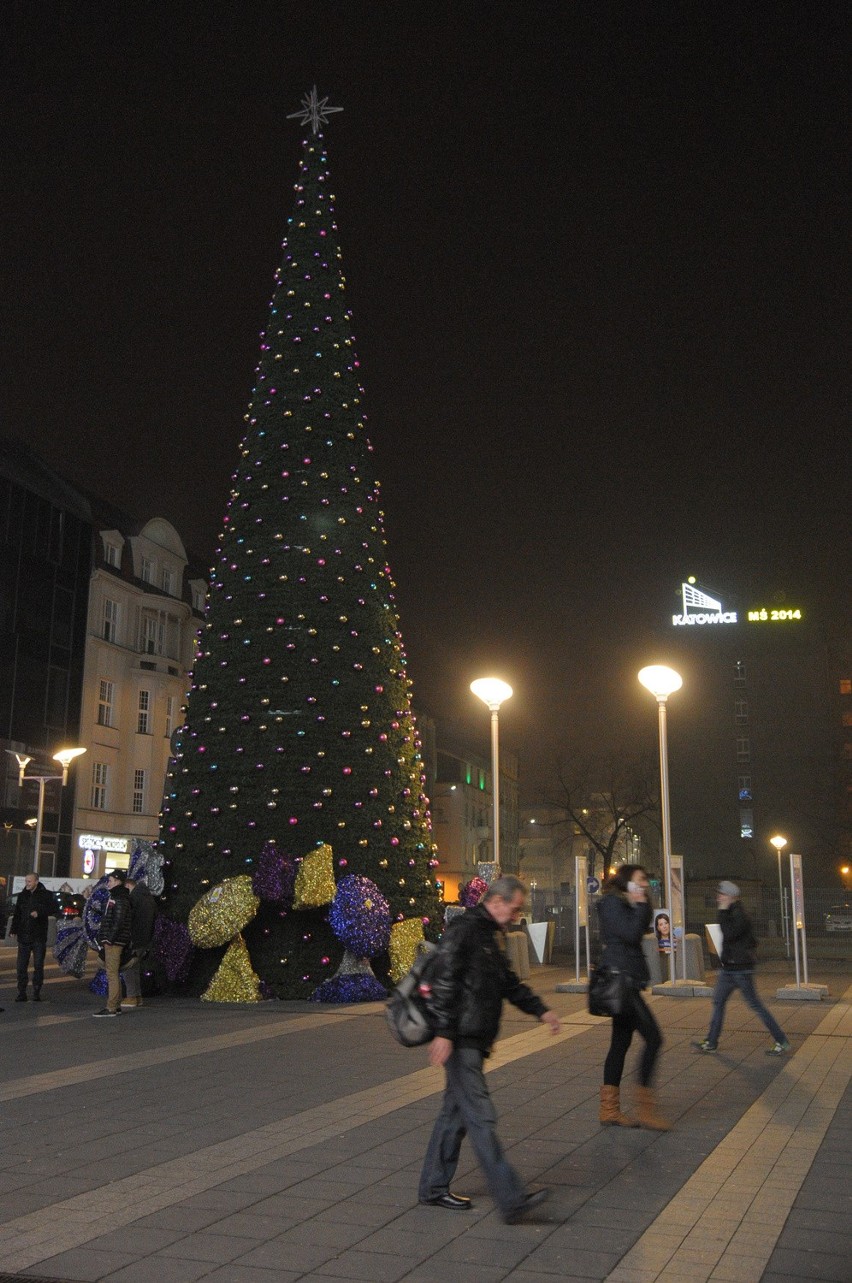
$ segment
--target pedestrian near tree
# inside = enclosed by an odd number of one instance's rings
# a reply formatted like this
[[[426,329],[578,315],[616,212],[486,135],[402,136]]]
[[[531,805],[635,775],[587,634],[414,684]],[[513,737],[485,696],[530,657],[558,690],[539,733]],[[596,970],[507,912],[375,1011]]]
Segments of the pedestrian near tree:
[[[129,949],[131,938],[131,916],[130,895],[125,884],[127,875],[125,870],[113,870],[108,875],[107,881],[108,899],[104,910],[98,935],[98,944],[103,951],[104,961],[108,985],[107,1006],[93,1014],[98,1017],[114,1017],[120,1015],[121,1003],[121,982],[120,969],[125,951]]]
[[[145,881],[128,879],[126,883],[129,893],[131,913],[131,955],[123,969],[125,996],[121,1003],[121,1011],[135,1010],[143,1005],[141,990],[142,966],[153,942],[157,911],[157,904]]]
[[[638,865],[622,865],[605,883],[602,896],[597,906],[603,943],[600,965],[620,972],[625,980],[624,1002],[621,1013],[612,1018],[611,1044],[604,1064],[604,1081],[600,1091],[600,1123],[628,1127],[642,1126],[657,1131],[669,1130],[671,1124],[659,1113],[652,1084],[657,1059],[662,1043],[662,1036],[656,1020],[641,994],[650,979],[642,943],[644,935],[649,931],[652,917],[647,870]],[[620,1086],[626,1057],[634,1032],[638,1032],[645,1042],[639,1066],[639,1085],[637,1091],[638,1117],[634,1119],[621,1111]]]
[[[17,938],[17,993],[16,1002],[27,1002],[27,996],[29,961],[31,957],[33,964],[32,989],[34,1002],[40,1002],[44,975],[44,965],[50,916],[56,915],[57,903],[55,896],[40,881],[36,871],[26,874],[24,887],[18,895],[9,932]]]
[[[790,1045],[779,1025],[757,995],[754,982],[754,975],[757,943],[750,918],[741,902],[739,887],[731,881],[725,880],[719,883],[717,892],[718,920],[722,935],[721,966],[714,990],[711,1022],[706,1038],[694,1044],[700,1052],[711,1054],[716,1052],[723,1025],[726,1003],[735,989],[739,988],[747,1004],[759,1017],[774,1040],[774,1045],[766,1053],[770,1055],[782,1055],[790,1050]]]
[[[430,970],[431,1008],[436,1032],[428,1053],[431,1064],[445,1066],[446,1086],[442,1106],[427,1149],[419,1184],[419,1202],[451,1210],[467,1210],[472,1206],[470,1198],[452,1193],[450,1188],[457,1166],[462,1140],[467,1134],[504,1222],[516,1223],[548,1196],[546,1189],[528,1193],[518,1173],[507,1161],[496,1133],[496,1112],[485,1081],[482,1064],[497,1037],[504,998],[558,1032],[560,1020],[530,988],[521,982],[506,960],[503,936],[508,925],[523,912],[527,888],[514,876],[505,876],[493,882],[477,905],[451,920],[442,939],[434,970]]]

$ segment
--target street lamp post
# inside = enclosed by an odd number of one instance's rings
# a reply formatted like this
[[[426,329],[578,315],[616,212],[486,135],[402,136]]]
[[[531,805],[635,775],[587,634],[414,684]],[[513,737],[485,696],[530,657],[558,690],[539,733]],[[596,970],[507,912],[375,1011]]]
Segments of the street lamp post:
[[[669,695],[682,687],[682,677],[668,666],[653,665],[643,668],[638,675],[638,679],[656,697],[658,708],[662,827],[664,870],[666,893],[666,906],[670,915],[671,947],[669,951],[669,981],[673,984],[675,979],[674,936],[674,909],[672,901],[670,808],[669,797],[666,702]],[[684,923],[683,949],[686,944]]]
[[[487,705],[491,712],[491,743],[493,810],[493,860],[495,867],[495,874],[499,877],[499,752],[498,717],[501,704],[513,694],[512,687],[498,678],[482,678],[471,682],[470,690]]]
[[[776,849],[778,868],[779,892],[779,912],[781,920],[781,927],[785,940],[786,954],[789,961],[790,949],[788,921],[784,899],[784,894],[781,859],[783,849],[788,844],[788,840],[780,835],[776,835],[769,839],[771,844]]]
[[[45,787],[48,782],[61,781],[63,788],[67,783],[69,768],[74,759],[85,752],[84,747],[62,749],[53,755],[53,760],[58,761],[62,767],[62,774],[46,774],[26,775],[26,767],[33,761],[32,757],[7,749],[6,751],[15,757],[18,765],[19,788],[26,782],[36,782],[38,786],[38,800],[35,833],[35,848],[33,870],[37,875],[40,871],[41,844],[44,810]]]

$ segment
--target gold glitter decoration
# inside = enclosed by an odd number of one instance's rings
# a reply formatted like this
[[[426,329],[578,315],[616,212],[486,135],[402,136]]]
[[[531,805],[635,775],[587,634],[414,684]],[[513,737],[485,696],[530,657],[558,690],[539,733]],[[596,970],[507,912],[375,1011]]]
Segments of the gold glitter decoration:
[[[336,888],[333,867],[333,855],[331,845],[324,844],[309,853],[302,861],[295,881],[293,910],[302,910],[314,908],[330,903],[335,896]]]
[[[395,984],[409,971],[413,963],[419,947],[424,941],[423,925],[419,918],[412,918],[393,924],[391,928],[389,949],[390,961],[389,974]]]
[[[252,966],[248,950],[242,935],[238,935],[226,952],[219,967],[206,991],[202,995],[202,1000],[213,1002],[246,1003],[260,1001],[260,981]]]
[[[255,916],[260,902],[258,897],[253,893],[251,876],[242,875],[237,877],[224,880],[209,891],[195,904],[190,912],[187,925],[194,944],[201,948],[217,947],[230,941]]]

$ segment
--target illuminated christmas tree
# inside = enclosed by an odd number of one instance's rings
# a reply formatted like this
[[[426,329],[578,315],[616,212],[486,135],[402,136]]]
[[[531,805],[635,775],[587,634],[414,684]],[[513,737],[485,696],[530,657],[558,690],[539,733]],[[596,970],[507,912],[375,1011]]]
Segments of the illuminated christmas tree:
[[[260,904],[253,918],[224,925],[243,935],[262,994],[306,998],[329,981],[345,957],[345,932],[329,924],[329,905],[338,883],[351,875],[372,880],[394,924],[438,923],[430,827],[404,651],[398,626],[370,442],[366,435],[359,370],[340,259],[334,205],[321,129],[330,110],[312,91],[297,114],[308,129],[286,237],[222,533],[184,726],[167,784],[160,836],[166,861],[166,913],[181,923],[203,896],[219,911],[219,884],[248,873]],[[196,991],[207,985],[224,948],[194,961]],[[341,901],[363,916],[375,912],[369,893]],[[388,926],[357,934],[386,948]],[[376,963],[377,974],[387,975],[385,954]]]

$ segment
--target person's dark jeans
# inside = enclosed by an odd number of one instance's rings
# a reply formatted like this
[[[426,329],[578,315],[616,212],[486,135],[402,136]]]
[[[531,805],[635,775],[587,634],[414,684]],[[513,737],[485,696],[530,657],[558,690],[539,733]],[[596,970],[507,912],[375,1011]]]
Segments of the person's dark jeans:
[[[735,989],[739,988],[747,1004],[759,1017],[775,1041],[781,1043],[787,1042],[785,1035],[771,1014],[758,997],[754,983],[753,972],[745,970],[741,971],[723,970],[718,973],[713,998],[713,1011],[707,1040],[712,1046],[716,1046],[722,1029],[726,1003]]]
[[[31,955],[33,962],[33,988],[34,994],[38,994],[43,984],[46,949],[46,942],[38,940],[34,941],[24,941],[19,939],[17,949],[17,987],[19,996],[25,996],[28,982],[28,968]]]
[[[491,1194],[503,1214],[510,1212],[522,1204],[526,1194],[525,1188],[518,1174],[506,1159],[496,1132],[496,1111],[489,1094],[482,1068],[483,1052],[472,1048],[455,1048],[445,1066],[446,1087],[441,1111],[436,1121],[427,1151],[419,1182],[419,1199],[426,1201],[448,1192],[457,1167],[462,1140],[468,1135],[476,1157],[485,1175]]]
[[[657,1057],[662,1044],[662,1036],[655,1018],[637,989],[631,989],[629,999],[620,1015],[612,1018],[612,1028],[611,1043],[604,1067],[604,1085],[620,1087],[626,1055],[634,1032],[638,1032],[645,1042],[639,1069],[639,1081],[642,1086],[650,1086]]]

